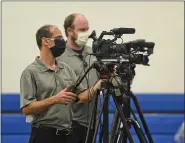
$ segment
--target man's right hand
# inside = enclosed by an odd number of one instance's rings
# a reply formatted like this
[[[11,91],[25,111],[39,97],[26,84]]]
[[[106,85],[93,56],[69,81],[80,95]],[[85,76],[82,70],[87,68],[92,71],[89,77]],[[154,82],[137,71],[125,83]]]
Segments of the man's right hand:
[[[68,91],[68,87],[65,88],[65,89],[61,91],[57,94],[54,96],[53,97],[55,100],[57,104],[69,104],[75,101],[77,96],[77,95],[73,93]]]
[[[25,115],[36,114],[38,114],[42,112],[46,109],[55,104],[69,104],[75,101],[77,96],[77,95],[71,92],[69,92],[68,87],[64,89],[54,96],[52,96],[46,99],[39,101],[32,102],[32,103],[23,107],[22,110]]]

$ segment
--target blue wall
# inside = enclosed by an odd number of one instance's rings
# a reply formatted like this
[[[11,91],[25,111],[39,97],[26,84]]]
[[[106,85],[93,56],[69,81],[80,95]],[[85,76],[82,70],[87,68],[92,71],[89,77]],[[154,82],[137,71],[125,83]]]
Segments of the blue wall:
[[[145,117],[147,123],[155,143],[174,143],[174,135],[184,119],[184,94],[136,94]],[[27,143],[29,138],[29,134],[31,129],[31,126],[25,122],[25,116],[21,112],[19,108],[20,104],[19,99],[20,94],[3,94],[2,97],[2,108],[1,106],[2,112],[2,143]],[[109,128],[111,128],[113,118],[113,114],[115,111],[115,105],[110,97],[109,106]],[[131,127],[131,132],[136,143],[140,143],[139,142],[135,133],[135,132]],[[133,102],[131,102],[131,108],[135,111]],[[139,116],[136,114],[137,118]]]

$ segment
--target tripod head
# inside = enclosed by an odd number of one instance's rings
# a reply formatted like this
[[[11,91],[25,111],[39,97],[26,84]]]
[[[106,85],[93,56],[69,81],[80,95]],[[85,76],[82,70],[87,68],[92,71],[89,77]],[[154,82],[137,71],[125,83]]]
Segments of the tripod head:
[[[100,74],[100,79],[108,79],[112,78],[115,79],[116,83],[114,81],[113,84],[115,86],[121,90],[122,94],[125,93],[130,92],[130,88],[131,82],[133,79],[135,75],[135,69],[136,65],[133,63],[129,63],[125,62],[125,59],[103,59],[96,62],[96,69]]]
[[[78,78],[78,79],[74,84],[69,87],[68,86],[68,90],[74,93],[76,92],[77,88],[81,83],[91,69],[93,68],[97,70],[99,74],[100,79],[103,80],[102,87],[107,88],[111,88],[115,87],[120,89],[122,95],[123,93],[131,91],[130,90],[130,80],[132,80],[135,74],[135,65],[127,62],[127,59],[101,59],[103,60],[98,60],[93,63],[86,71],[83,76]],[[115,78],[116,84],[112,83],[112,78]],[[78,100],[77,98],[76,103]],[[108,83],[110,84],[107,84]]]

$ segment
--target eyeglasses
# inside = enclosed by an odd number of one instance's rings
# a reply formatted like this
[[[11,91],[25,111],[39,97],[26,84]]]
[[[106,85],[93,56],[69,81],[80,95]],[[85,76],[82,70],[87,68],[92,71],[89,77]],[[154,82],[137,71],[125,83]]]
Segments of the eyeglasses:
[[[48,40],[53,40],[51,41],[58,40],[63,40],[65,38],[61,37],[56,37],[54,38],[45,38]]]

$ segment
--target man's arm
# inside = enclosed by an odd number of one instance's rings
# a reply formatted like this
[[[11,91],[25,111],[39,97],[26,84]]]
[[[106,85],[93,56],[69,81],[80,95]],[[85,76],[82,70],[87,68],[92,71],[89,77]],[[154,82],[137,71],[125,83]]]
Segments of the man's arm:
[[[95,85],[95,86],[90,88],[90,89],[85,90],[85,91],[80,93],[78,96],[79,102],[82,103],[87,103],[91,101],[96,93],[97,90],[100,89],[101,85],[101,82],[103,81],[99,80]]]
[[[55,104],[55,99],[54,101],[53,97],[51,97],[46,99],[45,99],[41,101],[35,101],[30,104],[23,107],[22,110],[25,115],[35,114],[39,114],[40,113],[51,106],[51,105]]]
[[[68,89],[69,88],[65,88],[65,89],[61,91],[57,94],[56,95],[43,100],[39,101],[32,102],[32,103],[28,105],[23,107],[22,110],[25,115],[33,114],[37,114],[40,113],[51,106],[55,104],[67,104],[71,103],[76,100],[76,94],[67,91]]]
[[[25,115],[33,114],[37,114],[40,113],[51,106],[55,104],[67,104],[72,103],[75,99],[76,101],[76,95],[74,93],[68,92],[67,93],[68,88],[66,88],[54,96],[48,98],[43,100],[39,101],[32,102],[32,103],[28,105],[23,107],[22,110]]]
[[[41,101],[37,101],[36,94],[36,84],[34,79],[34,75],[31,74],[31,71],[27,70],[25,70],[21,76],[20,85],[20,98],[21,108],[24,114],[27,115],[32,114],[36,114],[40,113],[51,106],[55,104],[68,104],[72,102],[76,99],[76,95],[73,93],[67,91],[67,88],[61,91],[57,94],[54,96],[48,98]]]

